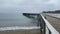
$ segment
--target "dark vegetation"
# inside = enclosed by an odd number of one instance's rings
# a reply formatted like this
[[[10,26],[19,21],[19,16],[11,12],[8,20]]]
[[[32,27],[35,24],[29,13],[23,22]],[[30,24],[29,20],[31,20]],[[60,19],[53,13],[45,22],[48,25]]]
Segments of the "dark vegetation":
[[[43,13],[60,13],[60,10],[55,10],[57,11],[43,11]]]

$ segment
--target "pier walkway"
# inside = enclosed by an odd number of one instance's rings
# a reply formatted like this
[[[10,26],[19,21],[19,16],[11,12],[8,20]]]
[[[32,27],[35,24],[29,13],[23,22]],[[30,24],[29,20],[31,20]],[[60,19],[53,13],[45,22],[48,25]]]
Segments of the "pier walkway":
[[[43,14],[43,15],[46,19],[56,30],[57,31],[60,33],[60,19],[56,18],[58,17],[54,17],[52,16],[47,14]]]

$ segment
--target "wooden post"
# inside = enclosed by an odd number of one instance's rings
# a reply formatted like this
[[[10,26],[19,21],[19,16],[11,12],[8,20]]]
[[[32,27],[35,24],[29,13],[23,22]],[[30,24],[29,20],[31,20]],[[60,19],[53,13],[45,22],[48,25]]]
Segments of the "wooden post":
[[[40,21],[41,33],[42,34],[46,34],[46,30],[45,23],[41,15],[40,16],[41,21],[40,19]]]

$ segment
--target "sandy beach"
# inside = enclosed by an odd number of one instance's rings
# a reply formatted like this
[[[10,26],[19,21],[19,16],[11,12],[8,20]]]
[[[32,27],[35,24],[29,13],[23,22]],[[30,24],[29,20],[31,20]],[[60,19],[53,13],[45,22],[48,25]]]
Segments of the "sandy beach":
[[[40,34],[40,29],[31,29],[29,30],[21,30],[9,31],[0,31],[0,34]]]

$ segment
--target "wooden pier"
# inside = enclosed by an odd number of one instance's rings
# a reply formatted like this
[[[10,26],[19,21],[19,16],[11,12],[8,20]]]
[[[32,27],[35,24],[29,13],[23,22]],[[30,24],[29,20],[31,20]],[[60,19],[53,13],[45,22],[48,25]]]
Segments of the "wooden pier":
[[[60,23],[59,22],[60,22],[60,20],[56,18],[55,18],[44,13],[43,14],[31,14],[29,13],[28,15],[37,15],[37,19],[40,27],[40,34],[59,34],[60,33],[60,27],[59,26],[60,26]],[[27,14],[26,14],[27,15]]]
[[[46,20],[53,26],[53,29],[54,27],[56,31],[60,33],[60,19],[57,18],[46,14],[42,14],[45,18],[46,16]],[[52,31],[53,31],[53,30],[52,29]]]

